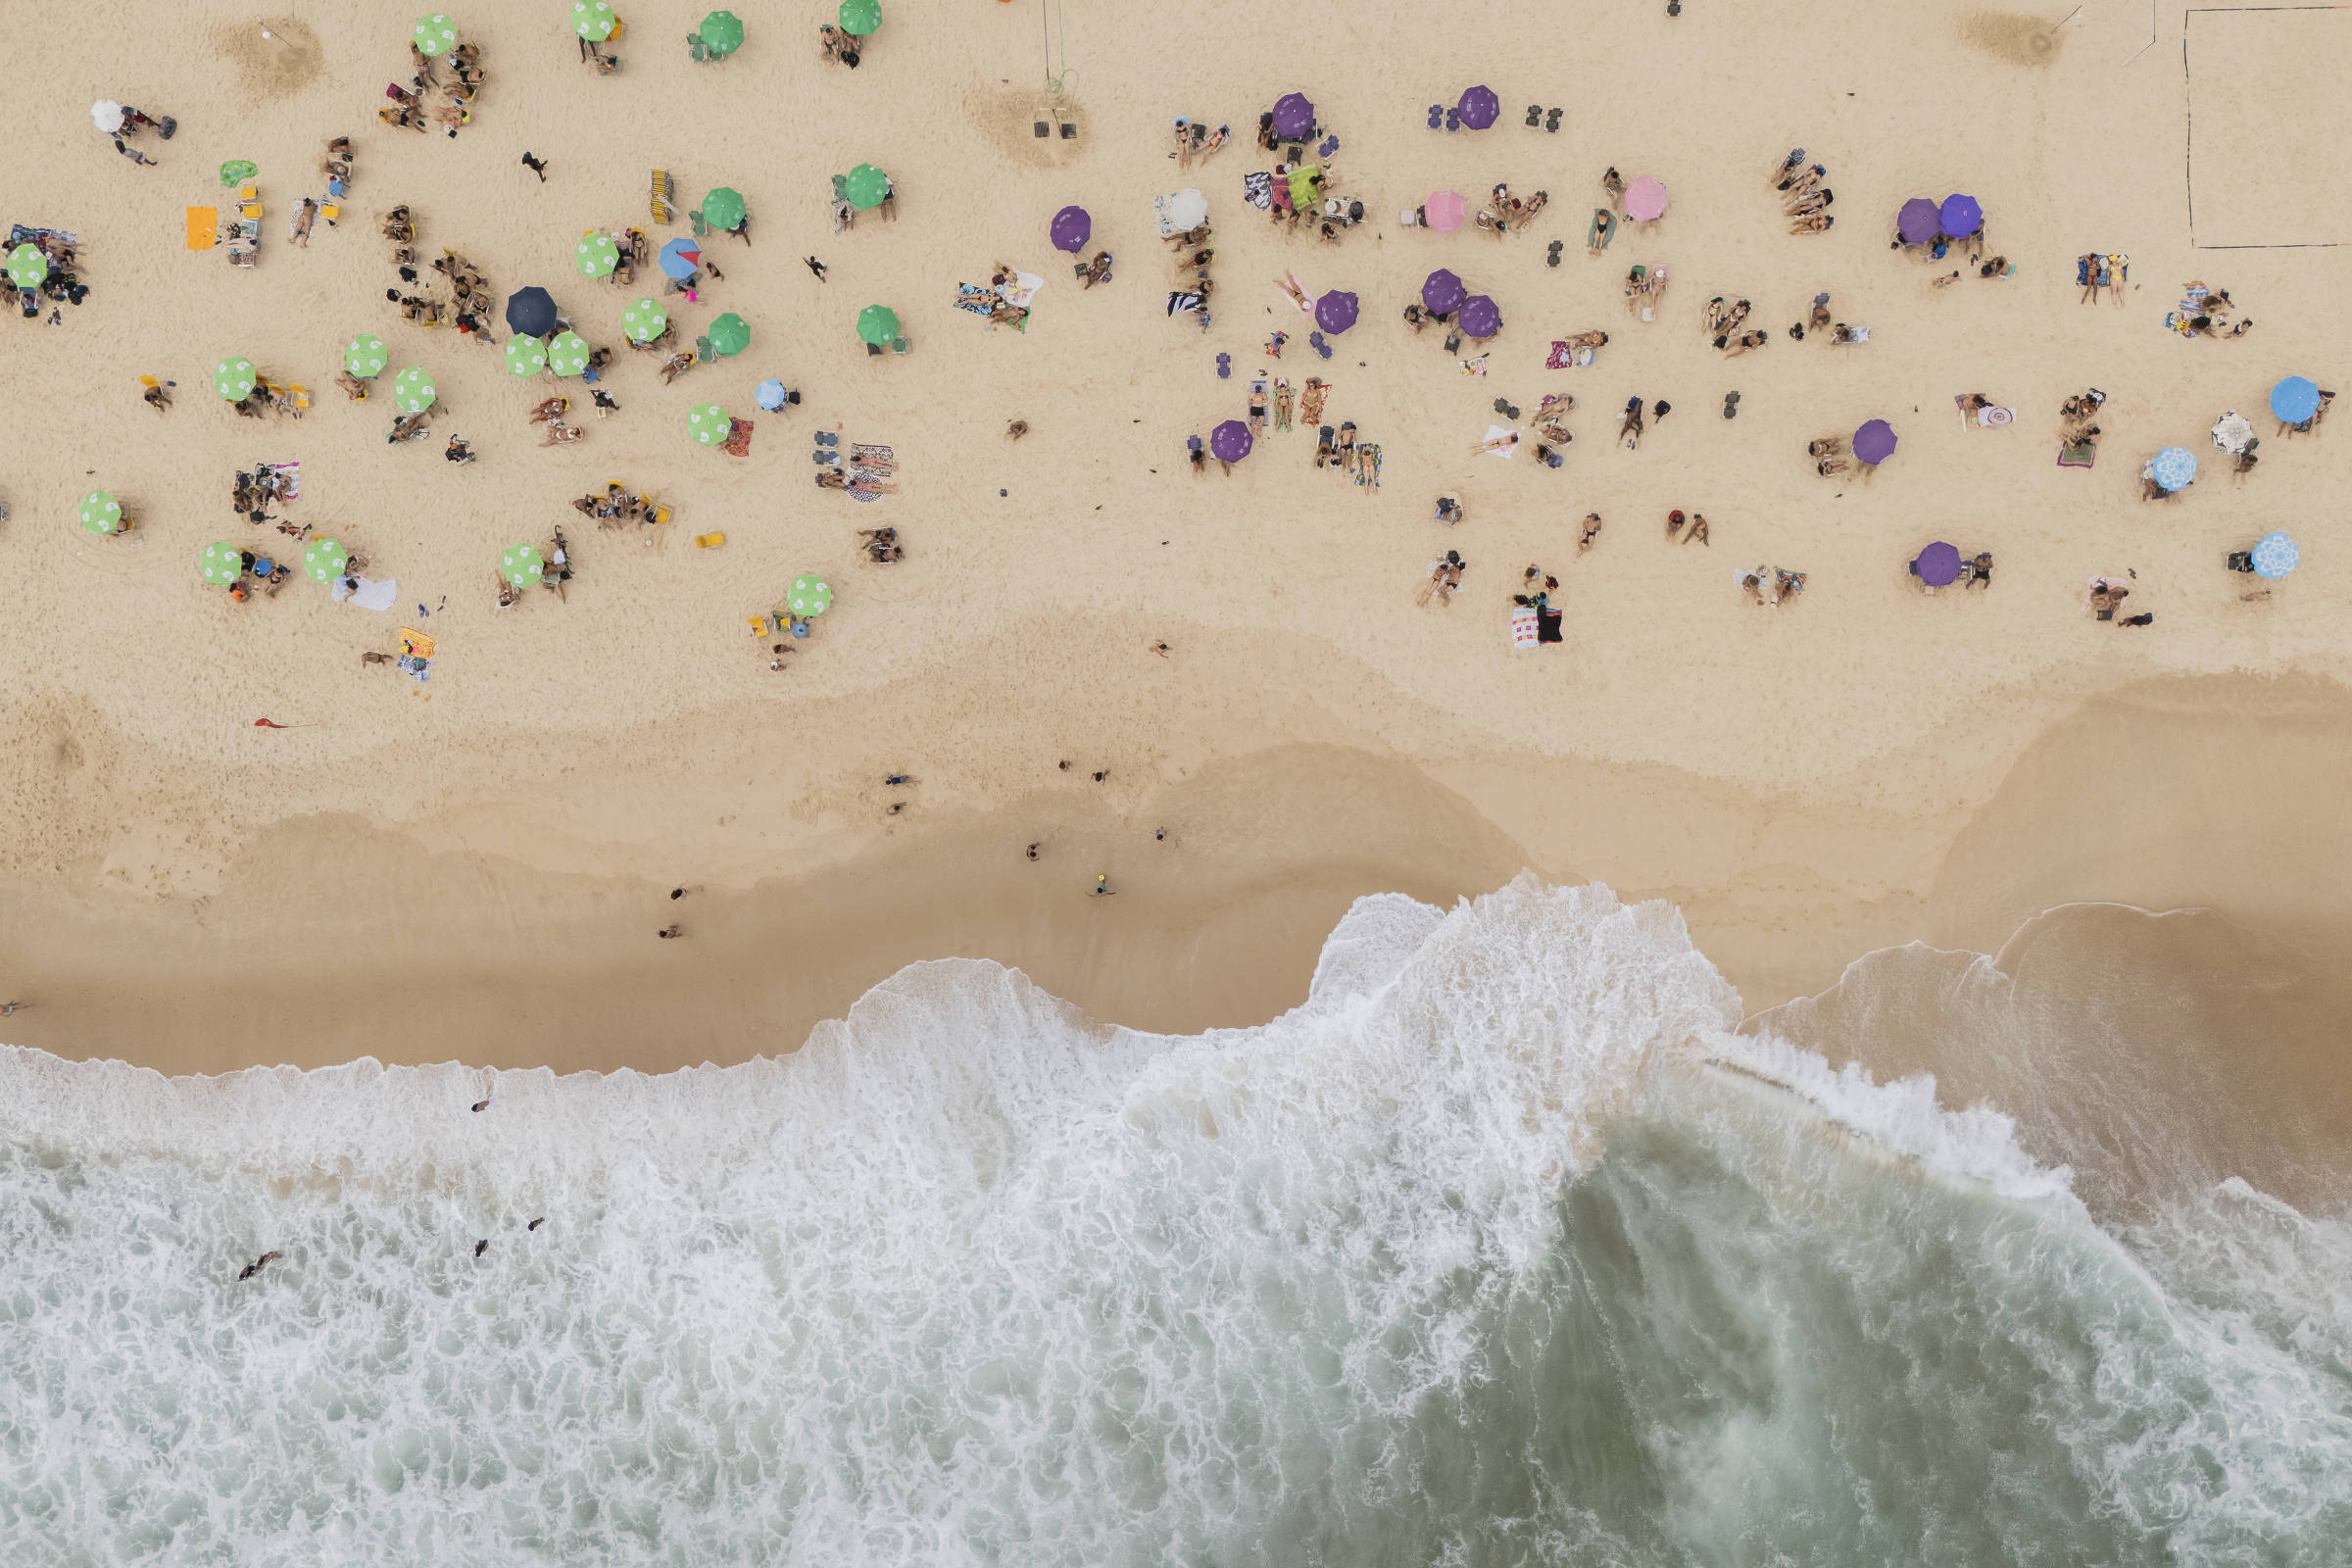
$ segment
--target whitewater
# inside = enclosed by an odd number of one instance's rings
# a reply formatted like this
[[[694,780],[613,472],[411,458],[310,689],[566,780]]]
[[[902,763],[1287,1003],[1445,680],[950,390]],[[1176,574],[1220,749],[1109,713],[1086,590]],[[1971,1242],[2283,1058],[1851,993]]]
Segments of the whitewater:
[[[1940,1104],[1932,1079],[1879,1083],[1756,1029],[1671,907],[1525,880],[1446,911],[1392,895],[1360,900],[1327,940],[1307,1003],[1263,1026],[1170,1038],[1099,1025],[997,964],[952,959],[906,968],[788,1055],[654,1077],[356,1065],[190,1079],[0,1049],[0,1561],[13,1568],[109,1564],[1012,1564],[1086,1565],[2341,1564],[2352,1559],[2352,1229],[2226,1178],[2120,1223],[2086,1209],[2066,1167],[2029,1157],[2001,1106]]]

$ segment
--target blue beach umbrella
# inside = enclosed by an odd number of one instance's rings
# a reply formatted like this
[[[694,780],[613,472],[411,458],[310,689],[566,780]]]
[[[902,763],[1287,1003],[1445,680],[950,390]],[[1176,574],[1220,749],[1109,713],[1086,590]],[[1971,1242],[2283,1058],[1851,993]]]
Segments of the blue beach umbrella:
[[[2195,480],[2197,468],[2196,458],[2187,448],[2168,447],[2157,454],[2151,465],[2152,476],[2160,487],[2168,493],[2180,491]]]
[[[2270,408],[2276,417],[2288,424],[2298,424],[2312,417],[2318,411],[2320,390],[2311,379],[2300,376],[2291,376],[2282,380],[2273,388],[2270,397]]]
[[[682,237],[669,240],[659,253],[659,264],[662,272],[668,277],[681,280],[693,274],[699,267],[701,252],[692,240]]]
[[[2272,532],[2257,542],[2251,553],[2251,563],[2255,573],[2269,580],[2282,577],[2295,567],[2299,560],[2299,553],[2292,539],[2284,532]]]

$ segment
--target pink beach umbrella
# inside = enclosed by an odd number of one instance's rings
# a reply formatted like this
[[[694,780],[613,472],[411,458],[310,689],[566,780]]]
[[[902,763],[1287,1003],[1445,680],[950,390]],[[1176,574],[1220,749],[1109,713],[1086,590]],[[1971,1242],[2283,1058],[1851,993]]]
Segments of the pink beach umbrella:
[[[1626,218],[1636,221],[1650,221],[1662,217],[1668,206],[1668,192],[1663,183],[1653,176],[1643,175],[1631,182],[1623,193]]]
[[[1441,190],[1431,194],[1424,205],[1424,213],[1428,226],[1434,231],[1445,233],[1458,230],[1464,219],[1466,207],[1465,200],[1459,193],[1449,190]]]

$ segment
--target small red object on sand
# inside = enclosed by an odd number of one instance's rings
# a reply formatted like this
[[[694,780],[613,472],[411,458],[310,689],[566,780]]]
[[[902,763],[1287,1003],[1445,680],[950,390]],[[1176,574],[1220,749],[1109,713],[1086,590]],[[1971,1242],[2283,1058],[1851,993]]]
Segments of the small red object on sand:
[[[284,729],[289,727],[277,723],[266,717],[255,720],[255,727],[267,727],[274,729]]]

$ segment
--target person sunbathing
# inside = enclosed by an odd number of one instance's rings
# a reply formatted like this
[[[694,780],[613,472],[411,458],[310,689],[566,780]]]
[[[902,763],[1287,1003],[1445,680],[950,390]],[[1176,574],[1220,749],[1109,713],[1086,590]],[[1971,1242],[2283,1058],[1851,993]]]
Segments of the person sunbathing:
[[[661,366],[661,372],[664,385],[670,384],[680,374],[694,368],[695,360],[692,354],[680,352],[671,356]]]
[[[1736,357],[1767,344],[1769,340],[1769,333],[1759,330],[1744,334],[1727,347],[1722,339],[1717,339],[1717,347],[1724,349],[1726,358]]]
[[[169,409],[171,400],[168,392],[161,384],[147,387],[142,395],[143,400],[156,409],[160,416]]]
[[[1843,437],[1836,435],[1815,439],[1808,446],[1808,455],[1817,459],[1841,455],[1844,448]]]
[[[394,208],[381,220],[380,230],[383,237],[402,243],[414,242],[415,235],[409,207],[404,204]]]
[[[584,427],[569,425],[558,419],[550,419],[547,424],[546,431],[540,446],[545,447],[574,442],[584,436]]]
[[[534,408],[530,417],[531,423],[543,423],[556,419],[568,409],[568,399],[562,396],[555,396],[544,400]]]
[[[1698,542],[1711,548],[1708,522],[1701,514],[1693,514],[1690,525],[1683,538],[1682,543]]]
[[[403,443],[416,439],[427,433],[426,416],[423,412],[397,416],[387,439],[389,443]]]
[[[1577,549],[1580,556],[1592,549],[1602,526],[1602,519],[1597,513],[1589,513],[1586,516]]]
[[[1820,233],[1827,232],[1834,224],[1837,219],[1833,215],[1820,214],[1804,218],[1791,224],[1789,232],[1793,234]]]

